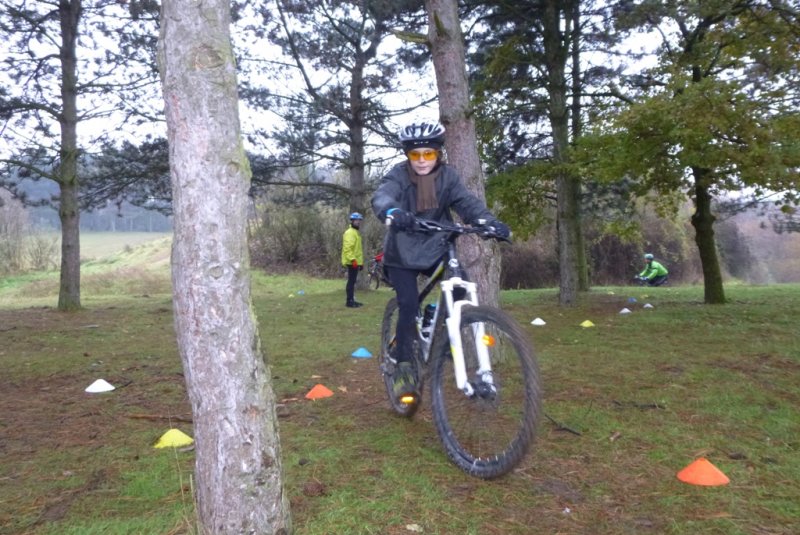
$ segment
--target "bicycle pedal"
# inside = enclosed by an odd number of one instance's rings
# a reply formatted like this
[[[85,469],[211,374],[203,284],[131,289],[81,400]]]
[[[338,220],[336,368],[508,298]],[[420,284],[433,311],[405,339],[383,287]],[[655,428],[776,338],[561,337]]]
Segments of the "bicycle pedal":
[[[419,398],[416,394],[410,393],[408,394],[404,394],[400,396],[399,401],[406,405],[414,405],[419,402]]]
[[[489,384],[481,381],[474,384],[474,396],[486,400],[494,400],[497,395],[497,389],[495,385]]]

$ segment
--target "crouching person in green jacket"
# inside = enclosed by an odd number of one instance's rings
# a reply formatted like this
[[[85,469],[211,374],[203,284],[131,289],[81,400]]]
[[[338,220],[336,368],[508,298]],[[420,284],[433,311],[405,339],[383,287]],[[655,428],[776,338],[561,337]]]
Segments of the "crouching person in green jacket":
[[[644,255],[646,263],[644,270],[636,278],[642,283],[651,286],[659,286],[665,284],[668,278],[668,270],[660,263],[654,260],[654,255],[649,253]]]

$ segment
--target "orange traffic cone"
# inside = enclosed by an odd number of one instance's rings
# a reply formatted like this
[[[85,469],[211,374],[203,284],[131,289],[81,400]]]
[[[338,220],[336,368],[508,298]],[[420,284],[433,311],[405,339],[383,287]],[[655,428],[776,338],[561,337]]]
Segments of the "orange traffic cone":
[[[705,486],[718,486],[728,484],[730,481],[726,475],[705,458],[699,458],[677,473],[677,478],[682,481],[691,484]]]
[[[317,384],[304,396],[308,399],[313,400],[332,396],[333,392],[322,384]]]

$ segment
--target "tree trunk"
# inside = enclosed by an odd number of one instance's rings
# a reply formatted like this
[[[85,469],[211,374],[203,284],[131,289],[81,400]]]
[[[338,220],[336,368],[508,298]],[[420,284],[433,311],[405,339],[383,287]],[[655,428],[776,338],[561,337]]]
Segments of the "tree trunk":
[[[581,1],[573,0],[570,15],[570,20],[572,28],[570,46],[571,64],[571,137],[573,145],[582,135],[583,127],[581,98],[582,92],[581,59],[580,55],[582,30],[581,21]],[[586,247],[582,225],[578,225],[576,252],[578,256],[578,290],[586,292],[590,290],[589,272]],[[580,182],[577,182],[574,194],[579,211],[579,219],[581,216],[581,199],[582,195]]]
[[[575,192],[580,190],[580,185],[578,180],[562,172],[558,174],[556,179],[557,197],[557,223],[559,270],[559,302],[563,305],[574,305],[577,300],[577,293],[580,289],[581,281],[580,272],[582,267],[580,263],[581,259],[585,260],[585,256],[578,252],[583,243],[580,227],[580,211]]]
[[[478,151],[473,112],[470,101],[463,39],[461,31],[456,0],[426,0],[429,23],[428,38],[432,48],[432,54],[438,89],[441,120],[446,129],[446,147],[449,160],[462,177],[468,189],[481,199],[485,199],[484,178]],[[480,302],[489,305],[499,305],[500,257],[498,247],[494,242],[477,239],[462,238],[459,246],[460,256],[472,280],[478,284]]]
[[[691,221],[695,231],[695,241],[698,247],[704,278],[704,303],[709,304],[721,304],[726,302],[720,267],[715,240],[713,226],[715,219],[711,209],[712,197],[708,189],[706,177],[711,172],[707,169],[699,168],[692,168],[695,181],[695,212],[692,216]]]
[[[81,309],[80,282],[80,214],[78,200],[79,183],[77,175],[77,124],[78,120],[77,101],[77,69],[76,46],[78,31],[78,25],[82,11],[81,0],[61,1],[58,5],[61,33],[60,57],[62,80],[61,90],[62,110],[60,115],[61,145],[58,179],[60,190],[59,213],[62,237],[61,244],[61,261],[58,309],[64,311]]]
[[[553,138],[553,161],[556,167],[558,251],[559,255],[559,300],[562,305],[570,305],[575,304],[582,280],[586,281],[586,260],[581,225],[580,202],[581,189],[579,180],[567,169],[570,125],[567,103],[567,84],[565,73],[568,55],[568,49],[561,31],[561,2],[554,0],[546,0],[543,24],[543,36],[545,52],[545,64],[547,71],[547,88],[549,99],[549,116]],[[570,26],[568,22],[567,32]]]
[[[356,56],[356,64],[353,70],[350,88],[350,109],[352,124],[349,125],[350,139],[349,173],[350,179],[350,211],[364,213],[366,206],[365,181],[365,152],[363,98],[364,81],[363,77],[364,66],[366,62],[365,54],[361,53]]]
[[[178,0],[164,0],[162,7],[159,59],[167,119],[174,215],[172,270],[175,327],[193,413],[196,448],[196,497],[200,533],[215,534],[253,533],[288,534],[291,530],[288,500],[283,492],[280,449],[270,371],[262,350],[251,302],[249,261],[246,234],[246,210],[251,173],[240,135],[235,61],[230,41],[230,3],[222,0],[208,0],[201,3]]]

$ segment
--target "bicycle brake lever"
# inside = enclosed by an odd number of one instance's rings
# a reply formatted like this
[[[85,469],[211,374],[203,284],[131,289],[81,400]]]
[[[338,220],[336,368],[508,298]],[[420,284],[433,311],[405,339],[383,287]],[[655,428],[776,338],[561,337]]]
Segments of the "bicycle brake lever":
[[[483,239],[495,239],[495,240],[509,243],[513,243],[510,237],[504,237],[497,234],[497,229],[492,226],[487,225],[480,228],[483,229],[477,234]]]
[[[441,231],[443,227],[436,222],[422,219],[417,219],[415,223],[415,228],[423,230],[436,231]]]
[[[478,236],[485,240],[487,240],[491,238],[495,238],[494,229],[491,227],[481,227],[481,229],[478,233]]]

